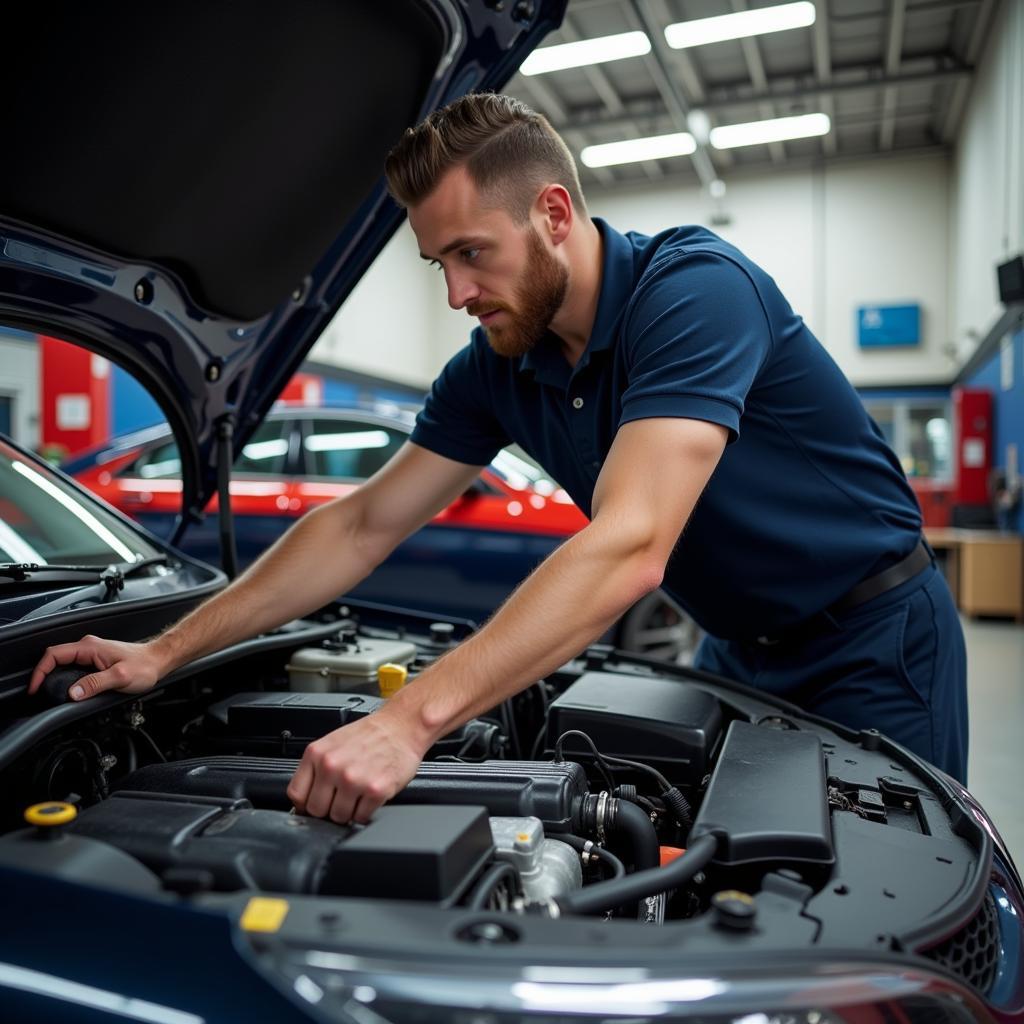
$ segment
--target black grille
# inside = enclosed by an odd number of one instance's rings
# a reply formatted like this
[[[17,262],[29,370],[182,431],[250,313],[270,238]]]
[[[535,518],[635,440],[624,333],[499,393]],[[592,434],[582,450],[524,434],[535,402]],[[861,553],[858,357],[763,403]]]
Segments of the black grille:
[[[990,891],[978,911],[960,930],[940,944],[923,952],[922,954],[951,970],[983,994],[987,994],[996,976],[1000,946],[1000,937],[997,910]]]

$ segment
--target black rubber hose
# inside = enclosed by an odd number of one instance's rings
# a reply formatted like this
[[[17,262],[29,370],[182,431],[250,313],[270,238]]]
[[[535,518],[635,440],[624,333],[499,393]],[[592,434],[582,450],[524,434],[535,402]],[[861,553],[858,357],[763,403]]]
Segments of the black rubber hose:
[[[600,913],[623,904],[683,886],[705,867],[715,854],[719,840],[713,835],[705,835],[696,840],[683,855],[664,867],[659,867],[598,883],[556,898],[555,903],[563,915]]]
[[[660,863],[660,852],[657,834],[649,817],[639,806],[619,798],[613,802],[613,811],[608,826],[612,830],[628,836],[632,847],[632,857],[635,869],[639,871],[658,867]]]
[[[470,910],[483,910],[487,908],[488,901],[495,892],[499,884],[506,878],[512,879],[514,888],[518,889],[519,881],[518,873],[512,864],[507,861],[498,861],[486,870],[472,891],[466,903],[466,908]]]
[[[573,834],[557,833],[555,838],[566,843],[581,853],[586,852],[589,856],[593,856],[609,869],[611,878],[625,877],[625,866],[619,858],[606,849],[595,844],[594,842]]]

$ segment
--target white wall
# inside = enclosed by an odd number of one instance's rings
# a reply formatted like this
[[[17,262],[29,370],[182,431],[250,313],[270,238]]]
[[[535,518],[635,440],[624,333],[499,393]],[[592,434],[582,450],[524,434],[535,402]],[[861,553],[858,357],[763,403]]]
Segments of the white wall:
[[[941,153],[857,162],[729,180],[724,207],[733,222],[714,229],[769,272],[797,311],[855,384],[940,382],[949,378],[953,364],[943,350],[948,338],[946,289],[948,180],[947,160]],[[642,190],[592,193],[588,200],[592,213],[606,217],[616,228],[653,232],[675,223],[708,223],[713,203],[700,189],[650,185]],[[922,305],[922,343],[918,348],[862,351],[857,346],[855,308],[859,305],[905,303]]]
[[[416,241],[407,224],[403,224],[350,295],[309,355],[311,359],[414,385],[426,385],[431,381],[440,362],[435,352],[436,320],[433,292],[444,287],[439,276],[419,257]]]
[[[948,167],[945,156],[930,154],[731,179],[725,205],[733,223],[715,229],[771,273],[794,306],[856,384],[945,381],[954,367],[943,349],[947,342]],[[404,225],[349,299],[314,352],[313,358],[414,384],[427,384],[451,354],[464,344],[475,321],[448,308],[443,278],[420,260],[412,232]],[[588,197],[591,212],[609,220],[617,229],[652,233],[675,224],[708,222],[714,204],[699,189],[667,184],[612,192],[592,191]],[[854,309],[859,304],[915,302],[923,306],[923,344],[917,349],[861,352],[857,347]]]
[[[37,447],[39,439],[39,357],[38,346],[35,340],[25,340],[11,336],[0,330],[0,393],[14,397],[12,431],[13,439],[29,449]]]
[[[967,104],[954,156],[950,216],[952,237],[949,286],[952,336],[962,357],[967,357],[1000,314],[995,265],[1024,250],[1024,0],[1006,0],[1000,7],[979,62],[980,68]]]

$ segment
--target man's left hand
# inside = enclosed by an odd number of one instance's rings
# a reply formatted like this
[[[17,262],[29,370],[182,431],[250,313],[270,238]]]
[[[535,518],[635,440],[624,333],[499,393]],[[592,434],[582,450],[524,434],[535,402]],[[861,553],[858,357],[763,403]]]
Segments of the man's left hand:
[[[366,823],[377,809],[394,796],[414,777],[425,752],[402,727],[401,719],[389,719],[386,713],[379,712],[327,734],[308,746],[286,793],[298,812],[343,823],[353,822]]]

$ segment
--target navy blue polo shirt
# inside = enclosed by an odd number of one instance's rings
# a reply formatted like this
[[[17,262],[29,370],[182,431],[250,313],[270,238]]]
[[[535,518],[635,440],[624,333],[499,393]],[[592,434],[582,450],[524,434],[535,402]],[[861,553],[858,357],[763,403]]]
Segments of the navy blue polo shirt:
[[[485,466],[504,445],[516,441],[559,482],[588,516],[599,471],[621,424],[654,416],[707,420],[728,428],[730,441],[668,564],[663,585],[709,633],[725,638],[751,638],[791,628],[831,605],[860,581],[910,553],[919,538],[921,521],[917,503],[897,460],[846,378],[765,272],[716,234],[697,226],[673,228],[654,236],[619,232],[595,218],[603,239],[603,274],[593,332],[575,369],[562,356],[558,339],[549,332],[528,355],[512,359],[495,354],[480,327],[435,381],[411,438],[417,444],[456,461]],[[667,477],[676,467],[659,467]]]

